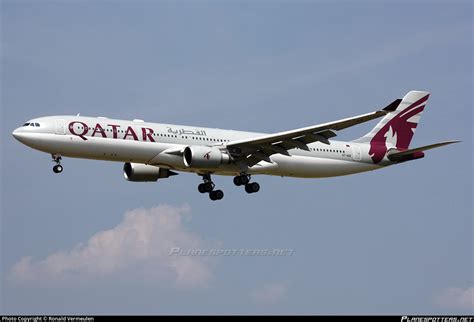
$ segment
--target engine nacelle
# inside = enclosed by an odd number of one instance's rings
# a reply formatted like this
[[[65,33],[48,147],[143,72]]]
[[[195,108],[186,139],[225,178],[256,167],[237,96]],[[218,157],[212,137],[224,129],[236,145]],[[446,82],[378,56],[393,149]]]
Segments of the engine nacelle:
[[[200,146],[189,146],[185,148],[183,156],[185,167],[202,168],[214,168],[220,166],[218,165],[229,163],[230,159],[229,155],[227,153],[223,153],[220,149],[216,147]]]
[[[166,169],[164,169],[156,166],[148,165],[137,163],[132,163],[128,162],[124,164],[123,171],[125,179],[129,181],[136,182],[152,182],[156,181],[160,178],[167,178],[172,175],[178,174]]]

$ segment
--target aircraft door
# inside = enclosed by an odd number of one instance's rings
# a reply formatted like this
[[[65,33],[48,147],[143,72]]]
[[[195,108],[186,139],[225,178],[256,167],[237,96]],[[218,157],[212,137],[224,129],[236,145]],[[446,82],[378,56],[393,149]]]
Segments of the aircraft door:
[[[353,160],[356,161],[360,161],[361,159],[361,150],[360,146],[356,145],[352,145],[352,152]]]
[[[63,135],[66,134],[66,130],[65,121],[63,119],[59,119],[55,121],[55,133],[59,135]]]

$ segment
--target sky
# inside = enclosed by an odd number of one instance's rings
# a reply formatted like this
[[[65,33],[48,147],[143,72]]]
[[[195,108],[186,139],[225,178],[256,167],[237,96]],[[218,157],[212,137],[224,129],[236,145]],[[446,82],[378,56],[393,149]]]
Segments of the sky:
[[[473,241],[472,92],[473,4],[469,1],[208,1],[1,1],[1,287],[0,310],[2,314],[464,314],[474,313]],[[226,195],[219,203],[197,192],[200,177],[184,173],[155,183],[131,183],[124,180],[120,163],[63,158],[64,173],[55,176],[49,155],[32,150],[13,139],[10,132],[31,118],[50,115],[77,114],[273,133],[370,112],[402,97],[408,90],[426,90],[432,93],[412,143],[414,147],[452,139],[463,142],[427,152],[425,158],[378,171],[328,179],[303,179],[255,176],[261,187],[260,193],[248,195],[227,177],[213,178]],[[339,140],[352,140],[365,134],[377,121],[338,132]]]

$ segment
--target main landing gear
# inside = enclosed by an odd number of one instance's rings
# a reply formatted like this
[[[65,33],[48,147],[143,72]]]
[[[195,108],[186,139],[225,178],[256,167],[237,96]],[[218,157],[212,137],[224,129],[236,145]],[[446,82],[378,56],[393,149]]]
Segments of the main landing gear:
[[[216,185],[212,182],[210,174],[204,174],[206,175],[202,175],[204,183],[199,184],[198,189],[199,193],[209,193],[209,196],[212,201],[221,200],[224,196],[224,194],[222,190],[214,190],[215,186]]]
[[[244,185],[245,187],[245,191],[250,194],[251,193],[255,193],[259,191],[260,190],[260,186],[258,183],[254,182],[250,182],[251,176],[248,174],[243,173],[238,176],[234,177],[233,181],[236,186],[240,186]]]
[[[224,196],[223,190],[214,190],[215,186],[211,179],[211,175],[209,174],[202,175],[204,183],[199,184],[198,189],[199,193],[209,193],[210,199],[214,201],[217,200],[221,200]],[[260,189],[260,185],[255,182],[250,182],[251,176],[245,173],[242,173],[238,176],[234,177],[233,181],[236,186],[244,186],[246,192],[250,194],[258,192]]]
[[[52,154],[52,161],[57,164],[53,167],[53,172],[56,173],[61,173],[63,170],[63,166],[61,164],[61,155],[57,154]]]

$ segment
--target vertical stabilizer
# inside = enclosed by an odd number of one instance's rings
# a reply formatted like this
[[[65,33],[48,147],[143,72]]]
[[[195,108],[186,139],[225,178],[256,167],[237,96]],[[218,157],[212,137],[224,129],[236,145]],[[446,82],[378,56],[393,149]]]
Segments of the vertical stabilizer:
[[[370,148],[369,153],[374,163],[378,163],[384,158],[389,148],[395,148],[400,151],[408,149],[430,94],[429,92],[421,91],[410,91],[404,97],[395,111],[389,113],[368,133],[354,142],[370,144]]]

